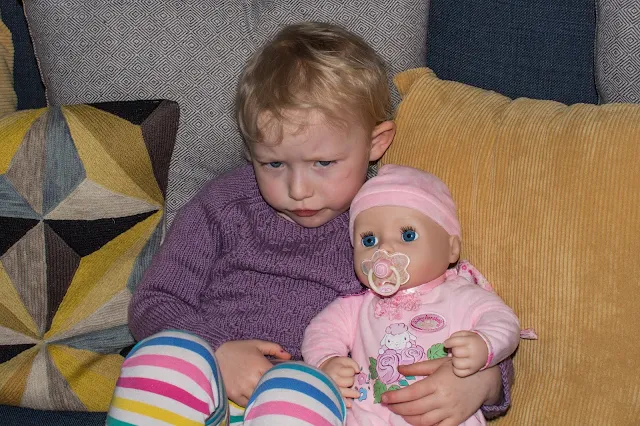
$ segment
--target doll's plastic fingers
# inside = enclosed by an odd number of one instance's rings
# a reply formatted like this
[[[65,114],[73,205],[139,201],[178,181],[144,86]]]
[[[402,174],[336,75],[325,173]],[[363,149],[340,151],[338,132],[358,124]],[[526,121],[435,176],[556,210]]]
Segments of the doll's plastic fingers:
[[[469,337],[471,336],[463,336],[453,337],[453,336],[446,339],[443,343],[443,345],[448,349],[453,349],[457,347],[461,347],[469,344]]]

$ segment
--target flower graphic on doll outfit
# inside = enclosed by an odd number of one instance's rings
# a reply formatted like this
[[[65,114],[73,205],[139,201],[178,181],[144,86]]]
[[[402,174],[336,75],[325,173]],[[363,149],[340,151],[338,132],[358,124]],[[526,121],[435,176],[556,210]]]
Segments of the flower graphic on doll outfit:
[[[381,347],[377,358],[376,369],[379,379],[385,384],[398,383],[403,377],[398,371],[398,366],[411,364],[421,361],[425,359],[425,352],[423,348],[415,343],[416,337],[411,333],[406,325],[402,323],[395,323],[388,326],[385,331],[386,333],[381,342]]]

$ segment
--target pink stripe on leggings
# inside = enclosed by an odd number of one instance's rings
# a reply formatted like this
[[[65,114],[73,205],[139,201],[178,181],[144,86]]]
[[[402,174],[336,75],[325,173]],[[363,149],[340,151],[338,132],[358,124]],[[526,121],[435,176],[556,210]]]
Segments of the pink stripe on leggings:
[[[248,411],[245,416],[245,422],[261,416],[272,415],[283,415],[302,420],[317,426],[334,426],[334,424],[330,422],[324,417],[306,407],[290,402],[270,401],[258,405]]]
[[[207,403],[202,401],[183,389],[171,384],[159,380],[135,377],[120,377],[116,383],[116,387],[132,389],[135,389],[166,397],[181,403],[206,415],[211,414]]]
[[[165,368],[181,373],[190,378],[201,388],[206,392],[215,406],[216,402],[212,391],[211,382],[213,378],[209,378],[196,366],[182,359],[176,357],[165,355],[139,355],[125,359],[121,368],[140,366],[153,366]]]

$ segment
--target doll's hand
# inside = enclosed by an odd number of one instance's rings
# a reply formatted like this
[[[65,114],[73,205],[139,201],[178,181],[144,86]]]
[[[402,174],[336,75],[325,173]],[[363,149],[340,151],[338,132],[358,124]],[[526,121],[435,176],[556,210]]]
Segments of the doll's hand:
[[[355,382],[355,375],[359,373],[360,368],[354,360],[348,357],[331,357],[318,367],[329,376],[338,386],[342,395],[345,399],[346,406],[350,408],[352,404],[350,400],[360,397],[360,392],[352,388]]]
[[[444,346],[449,349],[452,354],[453,372],[459,377],[466,377],[477,372],[486,365],[488,356],[488,348],[486,342],[477,333],[469,331],[459,331],[451,335],[448,339],[443,342]]]
[[[220,368],[228,398],[242,407],[246,406],[261,377],[274,365],[264,356],[269,355],[286,361],[292,357],[278,344],[271,342],[259,340],[240,340],[223,343],[216,351],[215,355]]]

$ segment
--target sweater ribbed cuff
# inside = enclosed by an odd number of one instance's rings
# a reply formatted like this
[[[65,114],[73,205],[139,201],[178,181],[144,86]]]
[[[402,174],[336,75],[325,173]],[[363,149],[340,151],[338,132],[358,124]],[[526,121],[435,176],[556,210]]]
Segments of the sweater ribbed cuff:
[[[507,411],[511,404],[511,386],[513,382],[514,371],[511,357],[498,364],[501,372],[502,384],[502,396],[500,401],[495,405],[483,405],[481,409],[486,419],[492,419],[504,415]]]

